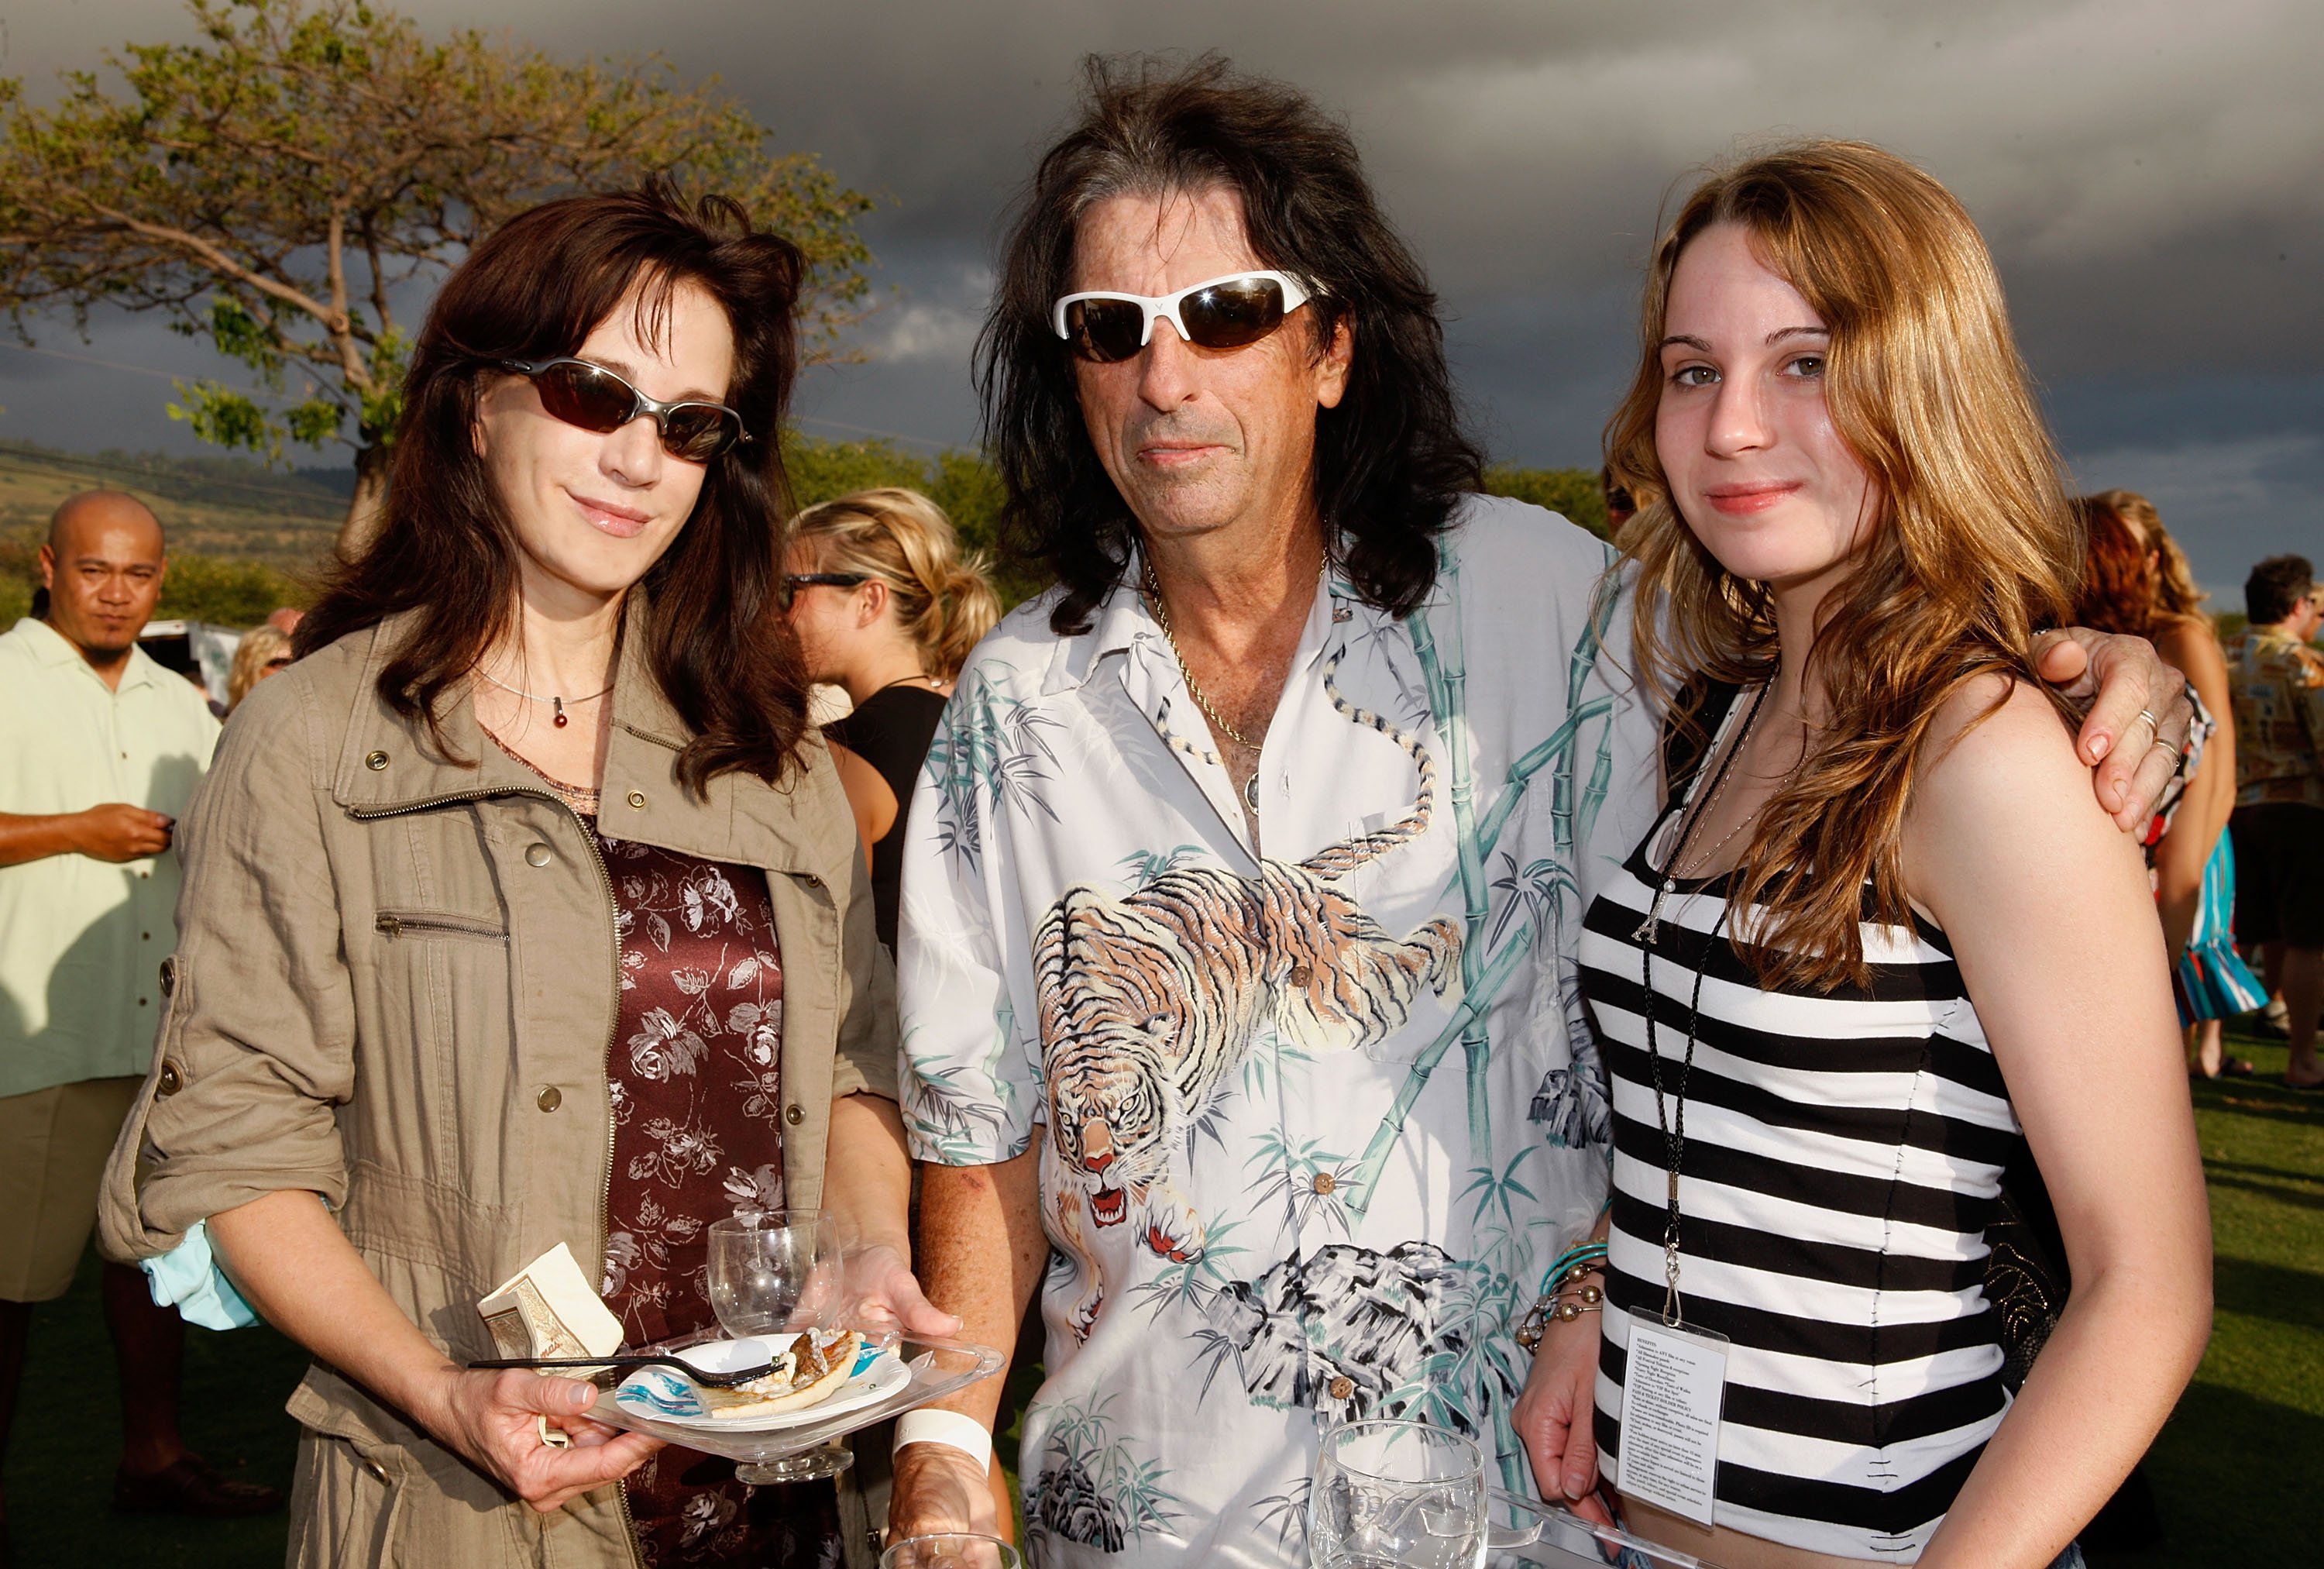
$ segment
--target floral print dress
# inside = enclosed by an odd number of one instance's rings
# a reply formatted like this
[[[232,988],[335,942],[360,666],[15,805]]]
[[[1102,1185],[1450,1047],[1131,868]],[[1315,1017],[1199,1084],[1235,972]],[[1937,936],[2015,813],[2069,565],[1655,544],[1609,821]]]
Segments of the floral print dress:
[[[738,1207],[783,1207],[779,1077],[784,979],[770,896],[761,872],[604,836],[597,828],[595,794],[541,776],[578,815],[612,880],[623,972],[618,1020],[606,1066],[614,1128],[602,1295],[632,1347],[715,1325],[706,1289],[706,1229]],[[732,1461],[671,1445],[649,1459],[622,1482],[646,1569],[756,1569],[775,1565],[836,1565],[842,1561],[835,1491],[828,1481],[757,1490],[736,1480]]]
[[[600,835],[590,828],[613,882],[623,970],[620,1018],[607,1066],[614,1131],[604,1296],[634,1346],[714,1325],[706,1285],[706,1228],[738,1207],[777,1209],[783,1205],[779,1072],[784,984],[770,899],[762,873]],[[836,1504],[829,1484],[758,1490],[736,1481],[732,1462],[673,1446],[653,1456],[623,1481],[645,1564],[660,1566],[808,1564],[838,1562]]]

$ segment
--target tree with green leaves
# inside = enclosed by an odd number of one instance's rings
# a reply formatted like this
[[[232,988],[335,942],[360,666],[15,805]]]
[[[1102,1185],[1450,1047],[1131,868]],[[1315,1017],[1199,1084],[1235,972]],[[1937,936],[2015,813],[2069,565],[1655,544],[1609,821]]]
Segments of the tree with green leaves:
[[[724,193],[803,248],[810,266],[801,341],[808,364],[838,356],[841,331],[865,310],[869,253],[853,226],[871,199],[844,187],[811,154],[770,151],[770,132],[712,81],[687,86],[665,60],[566,61],[468,30],[431,42],[406,17],[353,0],[188,0],[201,36],[192,44],[126,45],[104,61],[127,85],[125,97],[107,93],[94,70],[66,73],[61,101],[43,108],[25,103],[21,81],[0,78],[0,300],[27,343],[34,322],[65,312],[84,334],[93,308],[155,310],[256,376],[257,393],[215,380],[180,384],[171,412],[204,440],[281,460],[285,443],[352,446],[358,479],[341,548],[365,539],[383,492],[410,336],[396,316],[405,281],[442,275],[504,218],[556,195],[623,188],[660,173],[693,191]]]

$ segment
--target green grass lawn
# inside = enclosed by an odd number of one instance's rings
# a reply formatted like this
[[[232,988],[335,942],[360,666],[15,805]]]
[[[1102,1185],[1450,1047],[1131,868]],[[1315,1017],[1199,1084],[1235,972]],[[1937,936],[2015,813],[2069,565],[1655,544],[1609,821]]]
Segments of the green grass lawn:
[[[2324,1095],[2300,1095],[2281,1087],[2283,1049],[2237,1037],[2231,1048],[2259,1062],[2260,1077],[2197,1086],[2196,1098],[2217,1235],[2217,1329],[2200,1371],[2147,1461],[2167,1536],[2147,1552],[2092,1554],[2094,1569],[2297,1564],[2324,1555],[2324,1494],[2314,1476],[2324,1453]],[[109,1507],[118,1435],[110,1351],[97,1315],[93,1258],[70,1294],[37,1314],[24,1398],[4,1478],[20,1569],[108,1563],[161,1569],[272,1564],[282,1559],[283,1519],[218,1523],[117,1517]],[[281,1404],[300,1374],[304,1359],[271,1330],[220,1334],[190,1331],[185,1389],[186,1429],[192,1444],[240,1476],[289,1487],[293,1434]]]
[[[2258,1076],[2198,1084],[2195,1095],[2215,1231],[2215,1330],[2205,1361],[2146,1462],[2163,1519],[2165,1540],[2150,1554],[2091,1554],[2094,1569],[2135,1565],[2286,1565],[2324,1559],[2324,1493],[2316,1474],[2324,1456],[2324,1094],[2291,1092],[2280,1084],[2286,1054],[2281,1046],[2231,1034],[2229,1049],[2257,1063]]]

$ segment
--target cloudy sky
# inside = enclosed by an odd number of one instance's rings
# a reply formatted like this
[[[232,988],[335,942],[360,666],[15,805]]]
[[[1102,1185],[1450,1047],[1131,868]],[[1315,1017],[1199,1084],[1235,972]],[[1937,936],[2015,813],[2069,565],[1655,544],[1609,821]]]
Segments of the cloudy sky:
[[[1291,78],[1351,123],[1389,209],[1427,263],[1449,309],[1455,365],[1494,455],[1520,463],[1595,465],[1599,428],[1628,365],[1639,265],[1667,193],[1706,162],[1756,142],[1803,134],[1866,137],[1913,156],[1963,197],[1998,254],[2022,337],[2079,479],[2147,491],[2228,606],[2250,561],[2280,549],[2324,554],[2324,119],[2313,107],[2324,49],[2324,8],[2309,0],[1783,0],[1664,5],[1654,0],[1176,0],[1167,5],[1066,0],[403,0],[429,31],[475,23],[562,53],[666,54],[687,74],[717,73],[779,135],[883,202],[865,226],[890,303],[860,333],[869,364],[816,373],[800,401],[816,434],[876,430],[931,446],[974,439],[966,356],[985,297],[995,220],[1072,105],[1077,60],[1090,51],[1221,49],[1249,68]],[[161,411],[169,386],[151,374],[0,350],[0,434],[73,446],[191,449]],[[106,46],[188,35],[179,0],[0,0],[0,69],[45,98],[58,68],[91,66]],[[203,354],[148,321],[111,319],[82,346],[60,323],[42,346],[180,374],[208,368]]]

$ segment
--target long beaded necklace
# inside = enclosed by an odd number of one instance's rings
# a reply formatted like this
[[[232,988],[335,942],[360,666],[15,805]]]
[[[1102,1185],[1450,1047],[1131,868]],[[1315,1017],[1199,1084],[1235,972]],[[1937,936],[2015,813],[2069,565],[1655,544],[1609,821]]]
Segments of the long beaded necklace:
[[[1180,646],[1176,642],[1167,605],[1148,559],[1142,563],[1144,588],[1157,623],[1179,666],[1186,688],[1205,716],[1234,743],[1253,753],[1260,752],[1260,744],[1245,736],[1215,708],[1197,682]],[[1243,798],[1249,809],[1256,813],[1259,807],[1256,770],[1243,786]],[[1319,561],[1318,582],[1322,581],[1329,568],[1329,552]]]
[[[571,721],[566,711],[567,700],[560,695],[543,696],[532,694],[502,680],[478,667],[475,672],[495,687],[534,703],[551,706],[553,713],[553,723],[556,727],[567,727]],[[614,688],[610,682],[607,687],[594,694],[570,700],[575,706],[595,701],[606,696]]]

